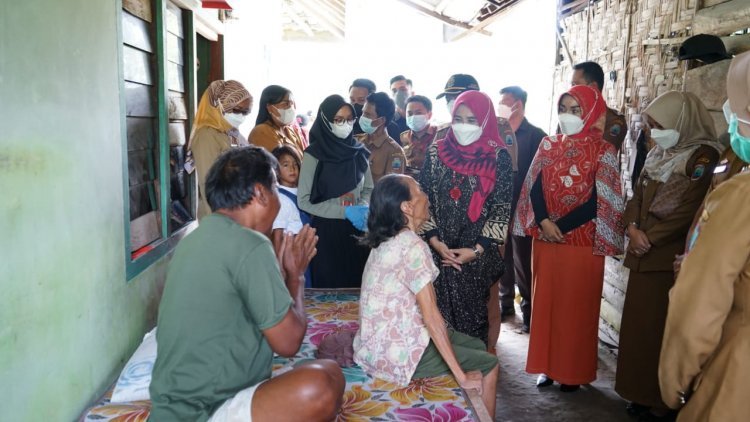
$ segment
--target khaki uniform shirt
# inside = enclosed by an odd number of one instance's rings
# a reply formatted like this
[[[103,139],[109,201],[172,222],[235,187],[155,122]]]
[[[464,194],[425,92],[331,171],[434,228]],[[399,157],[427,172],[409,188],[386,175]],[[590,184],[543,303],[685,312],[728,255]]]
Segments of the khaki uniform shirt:
[[[197,173],[198,183],[198,209],[197,216],[199,220],[212,212],[207,202],[205,191],[205,183],[208,171],[221,153],[232,147],[231,140],[228,135],[210,127],[202,127],[196,131],[190,146],[193,156]]]
[[[691,223],[696,212],[703,200],[711,181],[711,175],[719,158],[719,153],[715,148],[708,146],[701,146],[691,155],[686,164],[685,173],[689,179],[688,186],[678,200],[678,204],[668,216],[660,218],[650,211],[655,201],[664,199],[664,196],[657,196],[661,182],[649,179],[645,171],[641,175],[632,199],[627,203],[623,217],[624,225],[635,223],[647,236],[652,246],[648,252],[639,258],[628,252],[624,265],[632,270],[640,272],[661,271],[673,271],[674,258],[684,250],[684,244]]]
[[[406,158],[406,173],[416,178],[423,167],[428,148],[437,138],[438,127],[429,124],[420,137],[412,130],[407,130],[401,133],[400,138]]]
[[[674,408],[681,407],[680,397],[692,394],[678,416],[678,421],[722,422],[745,421],[750,413],[750,325],[748,321],[750,305],[750,201],[750,174],[744,173],[735,176],[720,185],[707,199],[698,226],[699,233],[694,247],[684,261],[679,277],[671,291],[659,366],[659,378],[662,397],[667,405]]]
[[[403,150],[386,132],[376,138],[374,134],[370,135],[365,134],[357,135],[356,139],[363,144],[371,153],[369,158],[372,177],[374,183],[387,174],[404,174],[407,161]]]
[[[711,185],[706,194],[704,202],[696,213],[687,237],[686,244],[685,253],[688,253],[694,241],[695,229],[704,208],[705,202],[712,191],[718,187],[722,183],[728,180],[741,172],[748,171],[748,164],[741,160],[734,152],[731,148],[727,148],[722,155],[717,165],[714,170]]]

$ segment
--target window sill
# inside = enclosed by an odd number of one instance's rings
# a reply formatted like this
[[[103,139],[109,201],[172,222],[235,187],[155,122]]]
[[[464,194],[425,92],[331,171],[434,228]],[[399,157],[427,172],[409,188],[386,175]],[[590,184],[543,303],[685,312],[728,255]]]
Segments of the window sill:
[[[187,224],[172,234],[169,238],[157,241],[147,247],[151,249],[142,249],[137,252],[135,258],[129,257],[126,266],[126,280],[130,281],[160,259],[172,251],[178,245],[179,241],[195,229],[198,225],[198,221],[194,221]]]

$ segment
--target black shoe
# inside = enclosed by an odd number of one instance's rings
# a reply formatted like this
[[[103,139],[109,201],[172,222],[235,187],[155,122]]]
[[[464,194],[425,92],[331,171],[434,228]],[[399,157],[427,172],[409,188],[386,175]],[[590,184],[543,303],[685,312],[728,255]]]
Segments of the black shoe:
[[[523,324],[523,325],[521,329],[522,333],[527,334],[531,333],[530,332],[530,328],[528,324]]]
[[[561,384],[560,387],[560,391],[563,392],[574,392],[580,389],[580,385],[573,385]]]
[[[550,386],[554,383],[554,379],[550,378],[544,374],[540,374],[537,379],[536,386],[541,388]]]
[[[630,416],[635,417],[639,417],[640,415],[649,411],[649,407],[644,405],[643,405],[633,402],[626,404],[626,411]]]
[[[638,416],[638,422],[670,422],[675,421],[676,417],[676,412],[671,411],[662,416],[658,416],[654,414],[647,410]]]
[[[515,316],[516,312],[514,306],[509,306],[511,307],[502,307],[501,314],[501,321],[505,321],[509,318]]]

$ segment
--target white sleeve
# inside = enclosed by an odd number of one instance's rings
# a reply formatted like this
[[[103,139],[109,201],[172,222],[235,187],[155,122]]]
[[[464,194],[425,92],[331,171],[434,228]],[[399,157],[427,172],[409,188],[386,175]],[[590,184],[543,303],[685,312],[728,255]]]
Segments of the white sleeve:
[[[300,230],[296,228],[297,225],[301,226],[301,223],[298,210],[296,206],[289,198],[282,194],[279,194],[279,197],[281,206],[278,214],[273,224],[273,229],[282,229],[286,231],[291,231],[295,234]]]

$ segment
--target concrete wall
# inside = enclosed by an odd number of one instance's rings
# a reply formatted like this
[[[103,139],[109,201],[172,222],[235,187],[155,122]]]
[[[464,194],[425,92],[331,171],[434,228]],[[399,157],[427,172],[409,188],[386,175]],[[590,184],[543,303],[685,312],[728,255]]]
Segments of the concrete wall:
[[[166,266],[165,258],[130,283],[125,281],[122,170],[116,2],[79,0],[0,1],[0,194],[0,398],[0,421],[62,421],[75,419],[85,406],[107,387],[153,321]]]

